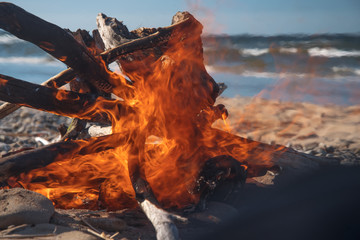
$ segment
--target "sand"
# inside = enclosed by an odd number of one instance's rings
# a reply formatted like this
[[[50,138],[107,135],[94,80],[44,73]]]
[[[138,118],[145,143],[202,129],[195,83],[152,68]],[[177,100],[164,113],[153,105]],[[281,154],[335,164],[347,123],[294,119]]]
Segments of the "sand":
[[[283,102],[276,100],[266,100],[259,98],[246,98],[237,96],[233,98],[219,97],[216,104],[224,104],[228,110],[229,114],[226,126],[222,120],[215,122],[214,127],[228,130],[235,134],[258,141],[271,144],[281,144],[309,154],[332,157],[342,157],[343,163],[352,164],[360,164],[360,105],[352,106],[322,105],[300,102]],[[42,139],[52,142],[59,138],[57,128],[62,123],[69,124],[70,119],[23,107],[0,121],[0,154],[4,155],[9,152],[24,148],[41,146],[45,144]]]
[[[217,101],[218,104],[224,104],[228,110],[229,114],[227,121],[228,127],[222,121],[218,121],[215,126],[224,129],[229,129],[232,133],[261,142],[272,144],[279,144],[294,148],[295,150],[321,156],[336,157],[341,157],[344,163],[358,164],[360,157],[360,105],[353,106],[321,105],[299,102],[283,102],[275,100],[266,100],[259,98],[244,98],[240,97],[230,98],[224,98],[220,97]]]

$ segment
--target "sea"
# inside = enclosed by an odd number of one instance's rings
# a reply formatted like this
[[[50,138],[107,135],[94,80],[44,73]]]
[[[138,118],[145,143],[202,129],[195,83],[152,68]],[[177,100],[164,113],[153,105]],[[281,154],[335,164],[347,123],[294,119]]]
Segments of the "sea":
[[[218,82],[225,83],[227,88],[221,95],[225,97],[259,97],[284,101],[309,102],[319,104],[354,105],[360,104],[360,33],[358,34],[327,34],[305,35],[301,34],[264,36],[258,35],[209,35],[203,36],[204,61],[208,72]],[[49,55],[33,44],[19,39],[4,31],[0,30],[0,73],[27,81],[39,84],[67,68],[64,64]]]

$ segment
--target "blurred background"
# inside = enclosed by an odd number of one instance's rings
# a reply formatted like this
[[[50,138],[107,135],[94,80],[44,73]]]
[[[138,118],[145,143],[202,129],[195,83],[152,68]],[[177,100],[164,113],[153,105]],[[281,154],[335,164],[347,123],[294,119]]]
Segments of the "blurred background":
[[[189,11],[204,24],[203,42],[207,69],[217,82],[225,82],[229,87],[224,93],[225,97],[243,96],[248,97],[258,96],[263,98],[278,99],[289,101],[304,101],[319,104],[353,105],[360,103],[360,2],[356,0],[319,0],[315,1],[309,0],[298,1],[292,0],[255,1],[250,0],[164,1],[157,0],[149,1],[80,1],[12,0],[11,2],[40,17],[61,27],[75,31],[79,28],[91,31],[96,28],[96,16],[100,11],[123,22],[131,30],[141,27],[158,27],[170,25],[172,16],[178,11]],[[67,67],[54,59],[35,46],[0,30],[0,73],[12,76],[39,84]]]

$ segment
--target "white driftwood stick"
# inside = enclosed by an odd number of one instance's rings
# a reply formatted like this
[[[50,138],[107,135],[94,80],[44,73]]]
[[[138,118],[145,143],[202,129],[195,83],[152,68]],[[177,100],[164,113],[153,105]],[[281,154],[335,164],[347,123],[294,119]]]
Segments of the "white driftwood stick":
[[[179,233],[177,228],[173,221],[172,221],[174,217],[169,213],[162,209],[157,207],[156,205],[149,201],[150,200],[145,199],[143,202],[139,203],[140,207],[151,222],[154,227],[156,231],[156,234],[157,240],[176,240],[180,239],[179,237]]]
[[[112,134],[112,130],[111,126],[107,126],[105,127],[93,125],[94,126],[90,126],[88,130],[88,134],[92,137],[98,137]]]

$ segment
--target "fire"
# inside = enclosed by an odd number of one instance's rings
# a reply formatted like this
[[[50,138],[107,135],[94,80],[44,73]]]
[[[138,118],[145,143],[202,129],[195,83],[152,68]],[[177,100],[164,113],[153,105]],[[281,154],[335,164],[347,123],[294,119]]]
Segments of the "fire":
[[[125,76],[132,80],[134,93],[127,95],[120,95],[124,92],[121,88],[126,80],[123,76],[112,73],[114,91],[122,100],[107,100],[101,97],[91,111],[104,113],[112,123],[112,137],[106,138],[100,144],[91,144],[91,140],[80,143],[76,150],[58,157],[55,162],[43,168],[34,170],[9,180],[9,186],[20,185],[49,197],[58,208],[99,208],[116,209],[135,206],[135,195],[129,173],[138,163],[142,170],[140,174],[147,180],[155,196],[164,207],[182,207],[199,201],[199,195],[192,193],[195,179],[204,163],[210,158],[221,155],[229,155],[244,162],[256,147],[257,142],[244,144],[244,140],[234,138],[219,130],[212,128],[211,124],[217,119],[226,119],[227,114],[223,106],[213,107],[218,91],[217,86],[214,81],[206,72],[203,62],[201,38],[202,25],[194,19],[194,23],[182,32],[176,32],[163,50],[160,58],[150,51],[143,55],[137,52],[139,58],[129,62],[126,58],[119,59]],[[270,156],[265,153],[258,153],[256,162],[269,166]],[[122,112],[117,108],[119,102],[130,111]],[[85,149],[95,153],[85,155],[79,154]],[[66,92],[62,91],[55,97],[60,100]],[[95,148],[106,149],[99,152]]]

